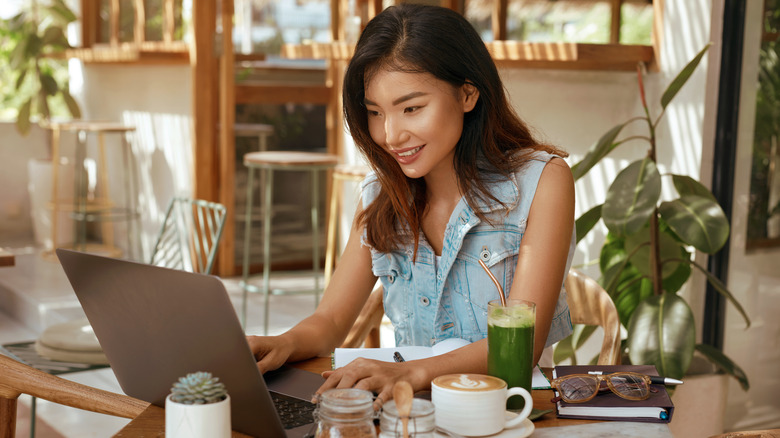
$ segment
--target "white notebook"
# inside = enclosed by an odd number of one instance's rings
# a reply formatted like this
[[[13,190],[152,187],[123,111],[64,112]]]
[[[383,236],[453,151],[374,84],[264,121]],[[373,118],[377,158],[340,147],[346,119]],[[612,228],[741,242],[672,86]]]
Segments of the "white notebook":
[[[443,354],[470,344],[467,340],[456,338],[449,338],[438,343],[430,347],[420,346],[389,347],[377,348],[335,348],[333,363],[334,368],[340,368],[360,357],[388,362],[394,362],[394,352],[399,352],[405,361],[423,359]],[[533,389],[550,389],[549,380],[545,377],[540,368],[536,366],[533,373],[532,382]]]

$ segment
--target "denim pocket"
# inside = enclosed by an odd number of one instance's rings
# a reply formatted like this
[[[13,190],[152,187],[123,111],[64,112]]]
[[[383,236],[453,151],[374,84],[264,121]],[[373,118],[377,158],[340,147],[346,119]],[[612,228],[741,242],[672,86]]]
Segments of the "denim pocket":
[[[485,336],[487,331],[487,306],[489,301],[499,299],[498,289],[479,262],[483,260],[506,294],[511,287],[518,258],[519,247],[525,227],[524,220],[520,226],[502,224],[494,226],[480,224],[469,232],[464,240],[456,261],[458,269],[453,270],[454,276],[452,295],[452,305],[462,325],[462,331],[467,336],[471,333]]]
[[[412,294],[410,285],[411,273],[411,260],[402,252],[380,253],[372,250],[372,272],[381,280],[383,287],[383,297],[385,313],[392,323],[396,334],[396,342],[400,344],[404,343],[403,334],[407,332],[407,327],[411,318],[409,303]]]

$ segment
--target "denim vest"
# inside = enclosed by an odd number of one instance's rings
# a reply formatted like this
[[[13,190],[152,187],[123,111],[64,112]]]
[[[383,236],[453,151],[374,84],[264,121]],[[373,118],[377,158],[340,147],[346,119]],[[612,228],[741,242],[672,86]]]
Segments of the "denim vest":
[[[462,197],[446,225],[442,254],[437,266],[434,250],[421,232],[416,262],[413,262],[414,243],[388,253],[383,253],[371,248],[372,270],[382,283],[384,290],[384,309],[394,328],[396,345],[401,346],[414,345],[429,346],[448,338],[461,338],[473,342],[487,337],[487,302],[499,298],[497,289],[478,261],[485,262],[506,293],[510,291],[531,204],[544,166],[554,156],[543,152],[535,152],[533,158],[514,174],[513,180],[502,179],[488,184],[492,194],[507,206],[508,210],[496,201],[481,202],[479,207],[491,220],[492,224],[482,222]],[[565,289],[562,283],[546,345],[546,347],[568,336],[572,330]],[[377,196],[381,188],[374,174],[370,173],[361,185],[363,205],[368,206]],[[575,246],[576,237],[573,231],[565,273],[570,268]],[[362,243],[368,246],[364,231]]]

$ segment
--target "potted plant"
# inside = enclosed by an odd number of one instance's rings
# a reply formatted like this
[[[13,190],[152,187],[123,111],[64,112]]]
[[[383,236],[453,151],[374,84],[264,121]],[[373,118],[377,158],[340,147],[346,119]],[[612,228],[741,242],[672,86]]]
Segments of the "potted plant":
[[[70,47],[66,35],[67,26],[76,20],[76,16],[63,0],[34,0],[21,5],[19,13],[8,19],[0,20],[0,101],[6,115],[14,117],[16,129],[23,137],[29,135],[33,122],[45,127],[53,117],[81,117],[81,109],[69,91],[69,79],[65,51]],[[32,227],[36,242],[48,248],[56,247],[56,243],[51,241],[52,211],[46,207],[51,203],[50,194],[52,183],[51,132],[45,132],[44,157],[33,155],[27,164],[27,171]],[[73,229],[69,214],[60,214],[57,235],[67,241]],[[61,179],[55,183],[72,186],[73,172],[72,163],[63,163],[60,170]],[[67,202],[67,196],[60,201]]]
[[[167,438],[214,438],[231,437],[231,423],[230,398],[223,383],[209,372],[196,372],[185,375],[172,385],[171,392],[166,398],[166,415],[165,432]]]
[[[69,92],[67,66],[64,57],[65,50],[71,48],[66,37],[66,29],[68,24],[75,21],[77,17],[62,0],[34,0],[15,16],[7,20],[3,20],[0,26],[0,57],[5,58],[6,66],[3,75],[7,84],[2,90],[4,103],[17,109],[16,128],[23,135],[28,135],[32,119],[46,125],[54,114],[68,114],[75,118],[81,117],[81,112],[78,104]]]
[[[745,391],[749,388],[748,378],[739,366],[717,349],[705,344],[696,344],[694,316],[688,304],[678,293],[695,269],[705,274],[707,279],[739,312],[749,327],[750,321],[745,311],[722,282],[693,260],[694,250],[712,254],[718,251],[728,239],[729,223],[722,209],[710,191],[690,176],[673,174],[661,176],[656,166],[656,131],[666,108],[691,75],[708,49],[709,44],[678,74],[662,95],[659,114],[654,117],[645,97],[641,68],[638,68],[638,86],[644,113],[612,128],[598,140],[581,161],[571,167],[575,180],[583,176],[595,165],[617,147],[638,142],[645,143],[650,147],[640,149],[643,156],[621,171],[608,189],[604,203],[589,210],[576,220],[577,240],[582,239],[601,219],[608,230],[599,258],[600,282],[613,299],[627,335],[623,343],[626,359],[634,364],[654,364],[661,375],[679,379],[688,372],[695,355],[713,364],[719,371],[735,377]],[[555,356],[556,363],[569,358],[592,332],[593,328],[577,327],[573,336],[558,345]],[[623,128],[632,123],[640,123],[647,127],[647,135],[618,138]],[[662,183],[672,182],[679,198],[661,202]]]

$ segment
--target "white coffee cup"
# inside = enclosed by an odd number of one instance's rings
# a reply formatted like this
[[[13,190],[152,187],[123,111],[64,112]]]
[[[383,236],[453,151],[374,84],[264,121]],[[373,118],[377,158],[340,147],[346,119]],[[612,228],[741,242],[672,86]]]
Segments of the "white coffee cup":
[[[431,383],[432,393],[432,401],[435,407],[435,422],[437,426],[465,436],[479,436],[495,434],[507,428],[515,427],[525,420],[531,412],[533,404],[531,394],[522,387],[507,388],[506,382],[499,378],[487,375],[477,374],[450,374],[436,377]],[[514,395],[521,395],[525,400],[525,405],[522,411],[516,417],[506,420],[506,402],[509,397]]]

